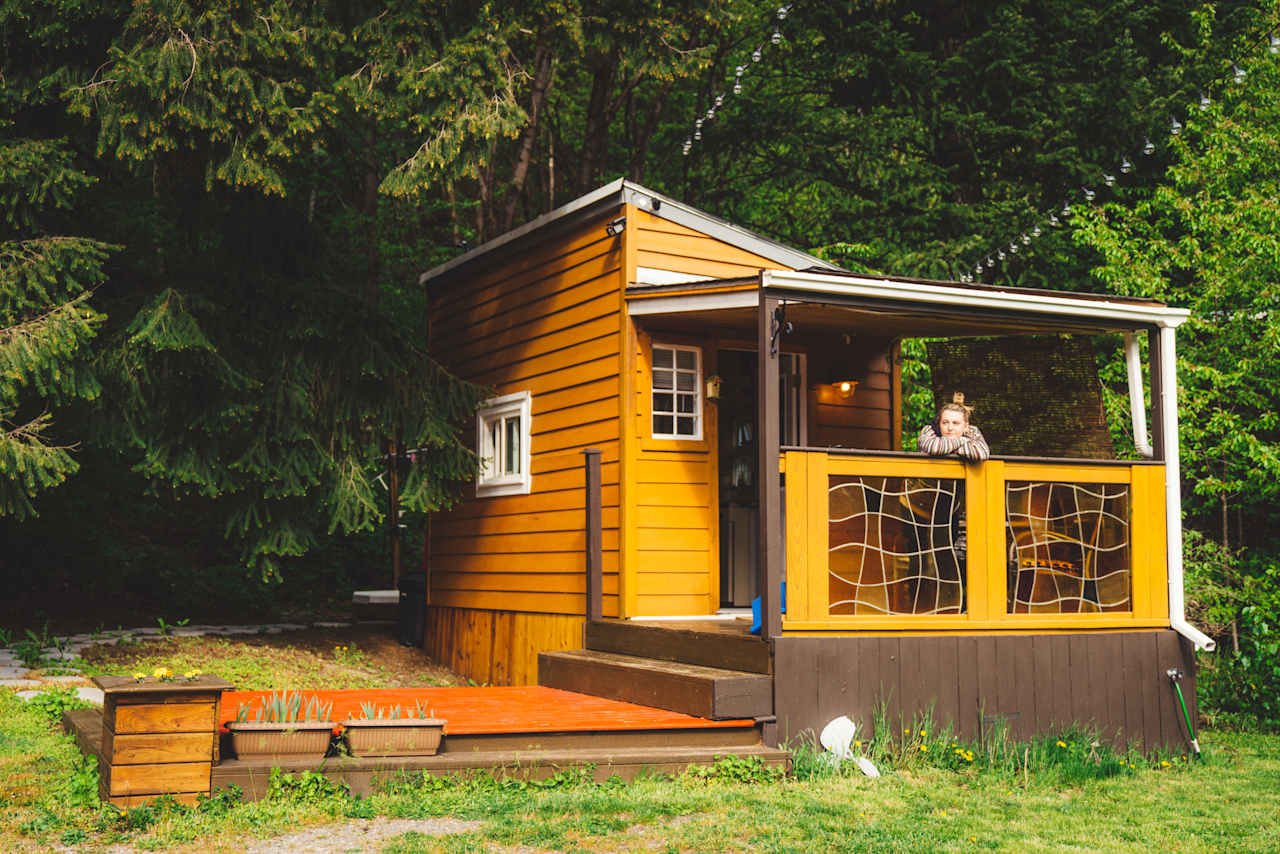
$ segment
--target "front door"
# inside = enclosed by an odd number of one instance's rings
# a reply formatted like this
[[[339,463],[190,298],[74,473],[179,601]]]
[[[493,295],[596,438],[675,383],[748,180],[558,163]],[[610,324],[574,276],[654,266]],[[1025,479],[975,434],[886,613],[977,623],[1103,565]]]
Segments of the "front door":
[[[757,436],[757,355],[755,351],[723,349],[717,353],[717,371],[722,380],[718,425],[720,544],[720,590],[722,607],[748,607],[758,592],[758,516],[759,506]],[[805,440],[806,402],[803,354],[782,353],[780,359],[780,398],[777,408],[781,421],[781,444],[802,445]]]

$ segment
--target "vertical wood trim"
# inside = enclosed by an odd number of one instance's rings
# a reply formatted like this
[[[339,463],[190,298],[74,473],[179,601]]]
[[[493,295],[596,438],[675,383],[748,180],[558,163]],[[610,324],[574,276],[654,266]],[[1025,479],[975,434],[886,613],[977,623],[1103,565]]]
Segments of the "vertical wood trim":
[[[1130,470],[1130,580],[1131,610],[1134,616],[1140,618],[1152,616],[1150,574],[1156,570],[1151,552],[1152,542],[1151,495],[1148,488],[1150,483],[1145,466],[1132,466]],[[1156,534],[1163,535],[1163,527]]]
[[[988,484],[991,462],[984,464],[966,466],[964,471],[966,528],[968,541],[965,572],[966,578],[966,609],[968,618],[976,620],[986,620],[998,615],[990,614],[989,603],[991,599],[989,594],[990,576],[986,564],[992,527],[986,522],[988,514]]]
[[[702,355],[703,369],[698,392],[702,402],[704,438],[707,444],[707,480],[709,497],[707,510],[710,550],[707,562],[708,582],[708,614],[716,613],[723,598],[721,587],[722,574],[720,562],[722,553],[721,548],[719,489],[720,484],[719,471],[719,404],[712,404],[706,397],[706,378],[718,374],[719,336],[706,340]]]
[[[1169,610],[1169,576],[1166,528],[1168,523],[1164,489],[1166,470],[1165,466],[1155,467],[1146,467],[1148,482],[1148,491],[1151,496],[1149,503],[1147,525],[1154,534],[1150,543],[1149,599],[1152,617],[1168,620]]]
[[[781,484],[779,468],[780,450],[779,422],[775,409],[779,393],[779,356],[783,336],[779,330],[776,350],[772,333],[773,313],[780,301],[761,289],[759,299],[757,332],[758,368],[757,432],[758,438],[759,508],[760,589],[762,612],[762,636],[770,641],[781,634],[780,594],[781,576],[781,550],[779,540],[782,534],[779,502]]]
[[[639,233],[639,217],[635,206],[628,204],[622,207],[627,223],[622,236],[623,253],[618,291],[619,309],[619,467],[620,498],[619,503],[619,526],[618,617],[623,618],[637,614],[636,568],[637,558],[635,516],[636,490],[635,486],[636,458],[638,451],[636,380],[636,357],[637,341],[633,322],[628,313],[624,294],[627,284],[636,279]]]
[[[594,621],[603,620],[602,536],[601,477],[601,451],[596,448],[588,448],[582,452],[584,456],[586,553],[586,618]]]
[[[809,587],[808,607],[811,618],[827,618],[830,608],[829,581],[829,473],[827,464],[829,457],[824,453],[809,454],[806,502],[809,507],[808,514],[809,528],[807,538],[808,547]]]
[[[892,344],[889,353],[891,368],[891,393],[890,397],[891,415],[891,428],[892,432],[890,446],[892,450],[902,451],[903,406],[902,393],[901,351],[901,339],[895,339]]]
[[[808,559],[812,550],[809,515],[816,512],[816,508],[810,508],[808,462],[817,455],[791,451],[785,453],[786,469],[785,507],[786,525],[785,549],[788,578],[788,618],[806,620],[818,616],[811,611],[811,590],[814,579]]]

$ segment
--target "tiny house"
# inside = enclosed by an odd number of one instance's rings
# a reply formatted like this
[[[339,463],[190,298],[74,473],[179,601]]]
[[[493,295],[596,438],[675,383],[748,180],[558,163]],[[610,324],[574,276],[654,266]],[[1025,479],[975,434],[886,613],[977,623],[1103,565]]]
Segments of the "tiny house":
[[[844,713],[868,721],[877,708],[907,720],[926,712],[969,736],[998,721],[1020,736],[1076,722],[1155,746],[1184,738],[1167,672],[1194,679],[1192,648],[1213,645],[1183,618],[1174,342],[1186,312],[1151,301],[854,274],[621,179],[422,274],[431,298],[431,349],[454,373],[492,389],[470,429],[482,470],[456,508],[432,515],[424,549],[428,604],[425,646],[437,659],[481,683],[528,684],[557,671],[556,654],[589,646],[625,626],[672,632],[653,657],[730,668],[737,653],[697,655],[736,633],[761,652],[751,671],[769,681],[745,708],[789,738]],[[1038,352],[1064,338],[1124,337],[1129,373],[1136,459],[1090,450],[1009,448],[1029,432],[1013,424],[981,464],[903,451],[902,341],[1004,342],[1004,353]],[[995,358],[989,354],[947,374],[972,405],[974,422],[1045,390],[993,385]],[[735,616],[755,601],[761,624],[755,636]],[[1152,406],[1143,395],[1142,337]]]

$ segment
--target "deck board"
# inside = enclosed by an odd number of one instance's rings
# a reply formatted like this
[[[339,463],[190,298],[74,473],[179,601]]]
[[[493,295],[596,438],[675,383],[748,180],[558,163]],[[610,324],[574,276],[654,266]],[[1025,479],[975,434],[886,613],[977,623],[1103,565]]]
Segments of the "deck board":
[[[309,697],[314,694],[324,702],[333,701],[332,717],[337,723],[352,715],[361,716],[361,702],[372,702],[383,707],[399,705],[402,711],[413,712],[417,700],[434,710],[434,716],[448,720],[447,731],[450,735],[508,733],[730,728],[754,724],[753,720],[738,719],[713,721],[680,713],[540,686],[470,687],[372,689],[302,692]],[[260,699],[271,694],[267,691],[234,691],[223,694],[220,723],[234,720],[241,702],[251,702],[250,718],[254,717]]]

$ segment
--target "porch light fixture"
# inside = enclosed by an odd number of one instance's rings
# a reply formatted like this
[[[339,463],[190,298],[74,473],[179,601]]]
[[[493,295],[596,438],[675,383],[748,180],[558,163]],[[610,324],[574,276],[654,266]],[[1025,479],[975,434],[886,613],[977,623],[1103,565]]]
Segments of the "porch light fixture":
[[[711,401],[717,401],[720,399],[722,390],[722,378],[717,375],[712,375],[705,380],[705,390],[706,398]]]
[[[607,234],[611,237],[617,237],[624,231],[626,224],[626,216],[621,216],[606,224],[605,228]]]
[[[847,399],[851,398],[856,390],[859,381],[855,380],[844,380],[834,384],[840,395],[843,399]]]

